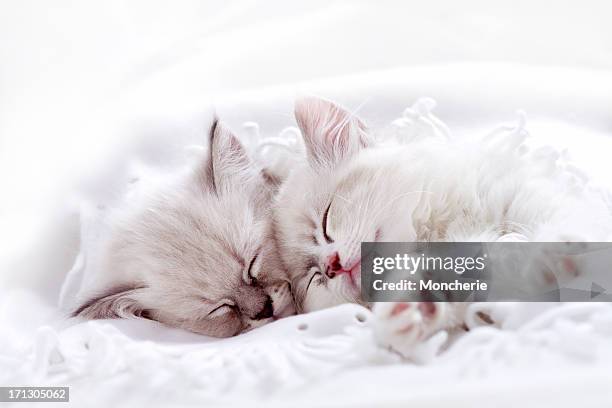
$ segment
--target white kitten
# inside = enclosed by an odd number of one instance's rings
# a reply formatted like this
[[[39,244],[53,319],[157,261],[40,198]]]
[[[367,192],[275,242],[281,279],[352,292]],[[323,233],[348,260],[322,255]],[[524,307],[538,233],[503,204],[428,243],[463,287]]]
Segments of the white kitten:
[[[274,214],[274,234],[280,258],[289,274],[298,311],[306,312],[346,302],[363,303],[360,291],[360,242],[366,241],[494,241],[518,235],[532,241],[599,239],[607,236],[611,222],[609,210],[603,201],[589,200],[569,189],[561,177],[545,165],[522,155],[508,140],[474,142],[425,139],[408,145],[375,146],[363,122],[332,102],[306,97],[296,103],[295,114],[307,148],[307,160],[295,169],[281,188]],[[378,334],[383,342],[408,356],[413,345],[441,329],[457,327],[462,324],[466,305],[447,303],[414,304],[401,303],[378,306],[374,311],[380,316]]]
[[[271,249],[268,228],[270,203],[276,187],[251,161],[237,138],[215,119],[210,132],[207,154],[184,173],[178,174],[140,197],[130,199],[112,214],[95,263],[94,279],[78,299],[79,306],[72,314],[89,318],[127,317],[134,315],[153,319],[169,325],[208,335],[220,337],[232,336],[294,312],[289,286],[283,275],[276,270],[267,270],[261,265]]]

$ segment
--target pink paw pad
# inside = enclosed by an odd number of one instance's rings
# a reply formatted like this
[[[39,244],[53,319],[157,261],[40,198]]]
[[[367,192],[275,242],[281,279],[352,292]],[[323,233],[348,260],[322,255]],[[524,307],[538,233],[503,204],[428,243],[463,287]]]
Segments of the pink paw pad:
[[[398,315],[404,311],[410,308],[410,304],[408,303],[399,303],[395,304],[390,313],[390,317],[393,317]]]
[[[431,302],[420,302],[418,305],[419,310],[422,314],[424,318],[431,318],[435,316],[437,312],[437,308],[435,303]]]
[[[571,257],[568,256],[563,258],[562,263],[563,263],[563,267],[567,273],[568,272],[571,276],[578,277],[579,273],[578,267],[574,261]]]

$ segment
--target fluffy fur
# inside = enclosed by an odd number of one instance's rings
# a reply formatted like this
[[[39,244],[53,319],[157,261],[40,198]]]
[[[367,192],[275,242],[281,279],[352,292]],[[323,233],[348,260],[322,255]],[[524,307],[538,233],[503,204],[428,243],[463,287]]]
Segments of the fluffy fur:
[[[268,230],[269,208],[276,187],[251,161],[237,138],[216,119],[210,131],[207,153],[185,171],[157,184],[146,192],[130,199],[110,217],[108,232],[102,242],[102,249],[97,258],[97,281],[82,299],[73,314],[89,318],[103,318],[141,316],[198,333],[219,337],[232,336],[294,312],[288,284],[279,270],[266,270],[262,265],[271,248]]]
[[[348,111],[331,102],[314,98],[305,98],[296,103],[295,114],[307,148],[307,160],[295,168],[279,192],[274,215],[274,232],[279,256],[290,277],[298,311],[306,312],[346,302],[364,303],[360,297],[360,242],[365,241],[489,241],[506,240],[557,241],[602,240],[608,236],[612,224],[609,210],[603,201],[571,188],[560,171],[547,160],[523,153],[519,147],[522,139],[495,137],[478,141],[426,139],[408,145],[378,146],[373,143],[363,122]],[[401,349],[441,329],[460,325],[465,307],[451,304],[424,305],[388,304],[377,308],[385,326],[382,331],[394,334],[385,341]]]

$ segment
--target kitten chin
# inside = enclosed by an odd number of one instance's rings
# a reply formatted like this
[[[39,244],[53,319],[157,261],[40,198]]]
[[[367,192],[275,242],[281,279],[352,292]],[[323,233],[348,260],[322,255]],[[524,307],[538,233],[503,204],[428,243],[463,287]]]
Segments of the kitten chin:
[[[137,316],[157,320],[167,325],[217,337],[236,335],[295,312],[283,269],[265,269],[265,258],[272,243],[269,232],[269,214],[271,201],[278,186],[278,179],[272,179],[252,162],[237,137],[215,119],[208,136],[208,152],[183,171],[153,182],[141,181],[140,191],[126,199],[123,205],[115,209],[110,217],[94,269],[95,277],[79,296],[79,306],[74,309],[73,315],[94,319]]]

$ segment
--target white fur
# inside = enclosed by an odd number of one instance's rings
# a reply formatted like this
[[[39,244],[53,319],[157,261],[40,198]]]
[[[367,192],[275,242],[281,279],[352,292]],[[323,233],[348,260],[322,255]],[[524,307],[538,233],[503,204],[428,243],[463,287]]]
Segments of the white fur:
[[[331,253],[337,252],[342,262],[349,263],[359,258],[361,241],[496,241],[518,236],[531,241],[559,241],[604,240],[609,236],[612,219],[609,208],[600,196],[575,183],[568,182],[572,175],[558,166],[554,154],[541,151],[528,152],[524,146],[524,133],[500,134],[477,140],[456,140],[443,138],[419,139],[407,145],[399,144],[375,145],[370,138],[364,136],[365,126],[349,112],[328,101],[308,99],[296,103],[296,117],[302,131],[308,152],[308,160],[293,171],[279,193],[274,215],[275,235],[280,256],[289,273],[299,310],[310,311],[344,302],[362,303],[359,276],[351,282],[346,274],[329,279],[325,274],[326,262]],[[417,336],[419,340],[442,328],[455,327],[461,323],[451,304],[438,307],[436,318]],[[398,317],[405,316],[403,327],[421,320],[415,307],[390,319],[384,306],[378,310],[383,322],[381,333],[396,325]],[[322,221],[329,205],[327,232],[334,242],[324,240]],[[393,345],[398,342],[387,334],[385,343]]]
[[[251,161],[237,138],[216,121],[209,136],[210,142],[206,153],[183,171],[152,183],[142,180],[121,206],[111,212],[97,257],[93,259],[93,278],[77,301],[80,306],[73,313],[91,318],[142,316],[199,333],[222,337],[237,334],[294,312],[289,287],[281,271],[269,269],[264,266],[272,245],[268,231],[269,210],[274,188]]]

